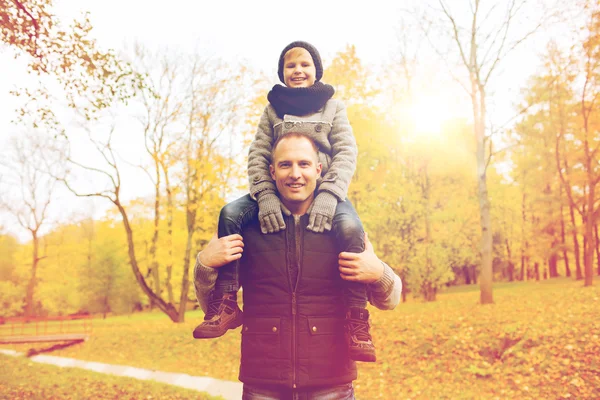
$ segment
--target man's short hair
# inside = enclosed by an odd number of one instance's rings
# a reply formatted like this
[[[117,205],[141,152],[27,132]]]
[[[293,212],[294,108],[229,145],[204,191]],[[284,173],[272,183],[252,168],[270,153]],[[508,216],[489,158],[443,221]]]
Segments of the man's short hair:
[[[275,151],[280,142],[285,139],[294,137],[297,138],[306,138],[311,144],[315,152],[318,161],[319,158],[318,155],[319,151],[316,143],[314,139],[305,133],[291,131],[293,132],[288,132],[280,136],[274,143],[271,150],[271,162],[274,158]]]

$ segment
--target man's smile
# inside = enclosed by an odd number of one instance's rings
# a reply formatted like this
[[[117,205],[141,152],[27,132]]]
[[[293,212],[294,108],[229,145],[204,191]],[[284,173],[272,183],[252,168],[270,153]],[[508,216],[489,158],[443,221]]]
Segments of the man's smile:
[[[286,185],[292,189],[298,189],[303,187],[305,185],[301,183],[290,183]]]

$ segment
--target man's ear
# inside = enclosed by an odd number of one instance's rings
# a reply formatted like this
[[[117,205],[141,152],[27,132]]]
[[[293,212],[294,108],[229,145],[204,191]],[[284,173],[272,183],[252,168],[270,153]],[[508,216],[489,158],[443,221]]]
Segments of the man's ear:
[[[269,167],[270,172],[271,176],[274,181],[276,180],[275,177],[275,170],[272,164],[270,164]]]
[[[318,177],[321,177],[322,165],[320,162],[318,163],[317,164],[317,169]]]

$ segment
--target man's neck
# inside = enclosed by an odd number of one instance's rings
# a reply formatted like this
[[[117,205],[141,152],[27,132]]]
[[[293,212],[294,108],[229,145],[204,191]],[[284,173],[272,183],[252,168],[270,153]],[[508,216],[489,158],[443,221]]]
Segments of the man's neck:
[[[283,205],[289,210],[292,215],[297,216],[301,216],[306,214],[312,203],[314,199],[314,195],[311,198],[301,203],[293,202],[289,202],[282,198],[280,198]]]

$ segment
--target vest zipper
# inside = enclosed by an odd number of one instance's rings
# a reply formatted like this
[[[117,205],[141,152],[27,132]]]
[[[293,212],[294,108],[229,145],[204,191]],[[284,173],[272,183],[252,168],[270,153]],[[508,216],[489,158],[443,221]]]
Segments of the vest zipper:
[[[293,388],[296,389],[296,311],[297,313],[296,306],[296,294],[294,291],[292,294],[292,315],[293,313],[292,320],[292,346],[293,378]]]
[[[296,282],[294,282],[294,286],[292,292],[292,352],[293,374],[293,388],[296,389],[297,385],[296,379],[297,351],[296,337],[297,333],[297,312],[296,291],[300,275],[300,226],[300,217],[294,214],[294,225],[295,257],[294,263],[296,263],[297,271]]]

